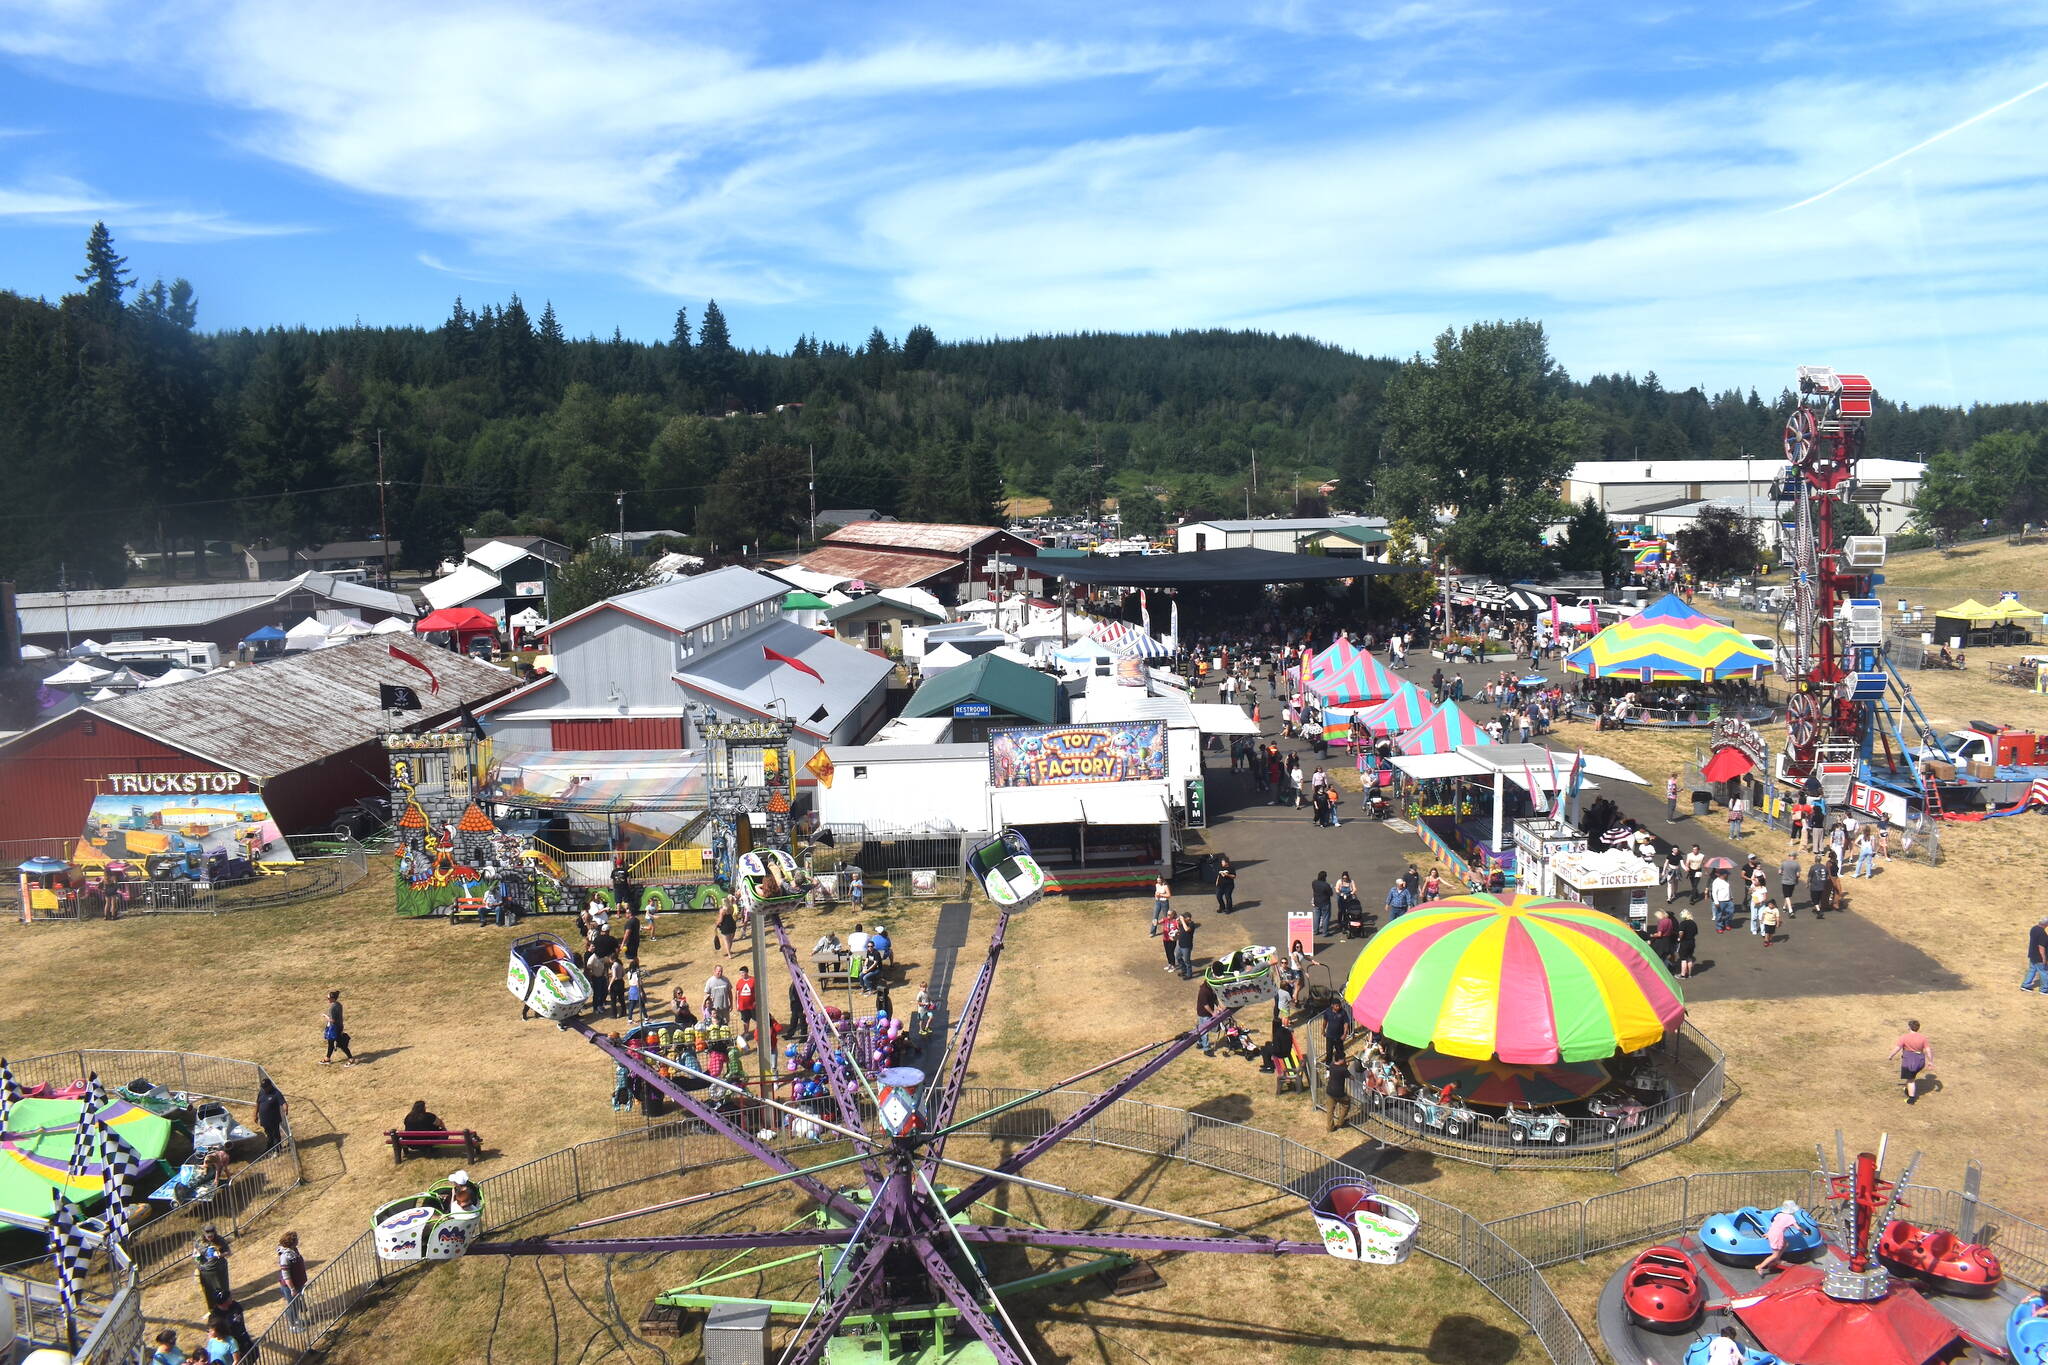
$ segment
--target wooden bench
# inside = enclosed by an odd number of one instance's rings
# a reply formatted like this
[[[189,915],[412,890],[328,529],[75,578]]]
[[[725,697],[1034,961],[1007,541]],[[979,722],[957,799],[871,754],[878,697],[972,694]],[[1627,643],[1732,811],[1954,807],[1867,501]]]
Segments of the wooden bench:
[[[483,1147],[481,1137],[474,1130],[408,1131],[395,1129],[386,1131],[386,1138],[393,1152],[394,1163],[402,1162],[408,1151],[434,1152],[457,1151],[473,1162],[480,1157]]]

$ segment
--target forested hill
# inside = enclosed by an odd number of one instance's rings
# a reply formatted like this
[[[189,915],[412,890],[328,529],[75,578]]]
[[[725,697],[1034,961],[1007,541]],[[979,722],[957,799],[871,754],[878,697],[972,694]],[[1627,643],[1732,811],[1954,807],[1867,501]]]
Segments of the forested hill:
[[[735,349],[717,304],[679,313],[673,338],[659,343],[566,335],[550,305],[532,313],[518,296],[472,308],[459,299],[438,326],[204,332],[202,296],[185,282],[138,286],[102,228],[94,230],[78,292],[55,303],[0,292],[0,465],[10,472],[0,571],[26,589],[123,580],[124,544],[142,550],[226,540],[302,544],[363,537],[378,528],[378,439],[381,432],[390,530],[411,566],[426,567],[454,548],[462,531],[538,530],[572,541],[614,523],[621,491],[629,528],[674,528],[730,550],[791,542],[804,520],[807,460],[816,457],[818,507],[881,507],[906,518],[995,521],[1004,495],[1047,495],[1062,505],[1150,490],[1165,497],[1131,502],[1167,515],[1244,513],[1254,458],[1260,475],[1254,511],[1281,511],[1296,478],[1339,476],[1338,502],[1361,499],[1382,457],[1381,395],[1400,366],[1299,337],[1220,331],[948,341],[921,327],[853,347],[802,337],[780,354]],[[1775,450],[1779,400],[1663,389],[1653,376],[1565,382],[1582,458],[1703,456]],[[1894,412],[1873,426],[1872,454],[1906,454],[1962,445],[1987,428],[2042,426],[2048,407]]]

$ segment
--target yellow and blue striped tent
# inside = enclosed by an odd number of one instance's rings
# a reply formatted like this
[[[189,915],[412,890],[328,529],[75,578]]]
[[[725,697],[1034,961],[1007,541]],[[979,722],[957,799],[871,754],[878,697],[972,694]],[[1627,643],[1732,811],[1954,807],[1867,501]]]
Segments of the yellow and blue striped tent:
[[[1565,665],[1567,672],[1651,682],[1704,682],[1759,674],[1774,667],[1773,655],[1753,645],[1744,635],[1699,613],[1675,594],[1667,594],[1635,615],[1606,628],[1585,645],[1567,655]]]

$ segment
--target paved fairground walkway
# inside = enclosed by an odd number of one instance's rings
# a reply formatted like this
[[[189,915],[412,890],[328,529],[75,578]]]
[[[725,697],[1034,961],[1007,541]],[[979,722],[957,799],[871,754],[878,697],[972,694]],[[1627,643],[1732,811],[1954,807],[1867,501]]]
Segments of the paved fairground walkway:
[[[1320,869],[1334,882],[1348,868],[1358,885],[1361,901],[1385,925],[1385,897],[1393,880],[1411,864],[1426,874],[1433,856],[1417,836],[1363,816],[1355,793],[1346,791],[1335,830],[1316,827],[1308,809],[1268,804],[1247,773],[1231,773],[1227,750],[1208,753],[1210,825],[1191,854],[1227,852],[1238,869],[1233,930],[1198,938],[1198,944],[1223,946],[1240,939],[1282,945],[1287,913],[1312,909],[1310,885]],[[1860,883],[1847,879],[1851,908],[1816,922],[1800,896],[1800,907],[1769,950],[1747,931],[1746,911],[1738,907],[1737,930],[1716,934],[1708,902],[1693,903],[1682,883],[1673,908],[1690,907],[1701,926],[1694,977],[1684,983],[1686,998],[1698,1001],[1905,993],[1961,989],[1963,983],[1917,946],[1887,932],[1855,913],[1852,895]],[[1598,792],[1659,837],[1659,856],[1673,842],[1741,862],[1753,851],[1771,868],[1772,885],[1789,839],[1756,821],[1739,843],[1728,840],[1724,820],[1665,819],[1664,772],[1643,773],[1647,788],[1616,780],[1601,781]],[[1468,699],[1459,704],[1480,725],[1494,714],[1477,695],[1505,664],[1443,664],[1424,653],[1412,656],[1404,675],[1427,691],[1435,668],[1464,679]],[[1315,954],[1328,972],[1328,984],[1341,987],[1365,939],[1320,938]],[[1306,777],[1320,764],[1334,772],[1356,766],[1349,748],[1334,748],[1320,761],[1305,741],[1278,740],[1283,756],[1301,753]],[[1176,896],[1205,920],[1215,915],[1210,883],[1187,873],[1176,884]],[[1589,724],[1561,723],[1542,742],[1568,756],[1592,733]],[[1283,702],[1269,699],[1260,683],[1264,739],[1277,741]],[[1665,902],[1661,885],[1650,890],[1652,916]],[[1203,686],[1200,700],[1222,700],[1216,687]],[[1556,678],[1561,665],[1552,659],[1541,670]],[[1513,666],[1519,675],[1529,673],[1526,661]]]

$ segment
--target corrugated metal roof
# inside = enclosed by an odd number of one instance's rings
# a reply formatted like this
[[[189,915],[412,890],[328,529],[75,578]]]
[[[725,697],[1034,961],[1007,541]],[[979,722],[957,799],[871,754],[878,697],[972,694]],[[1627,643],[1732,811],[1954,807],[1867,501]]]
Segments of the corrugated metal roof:
[[[859,578],[871,587],[909,587],[958,569],[961,562],[959,558],[940,554],[865,548],[857,545],[839,545],[827,543],[805,555],[792,567],[843,581]]]
[[[377,738],[388,729],[388,716],[379,708],[379,684],[412,685],[429,709],[412,717],[416,720],[480,703],[516,685],[511,672],[451,652],[417,644],[410,647],[434,671],[440,690],[431,693],[421,672],[390,655],[390,642],[366,639],[269,662],[216,672],[172,687],[143,691],[85,708],[89,713],[257,778],[274,777]]]
[[[310,571],[288,580],[226,580],[214,583],[141,588],[102,589],[19,594],[17,602],[24,635],[56,634],[68,629],[75,635],[136,631],[156,633],[205,624],[238,613],[262,607],[299,591],[311,592],[341,605],[411,617],[417,610],[407,597]]]
[[[453,572],[421,587],[421,594],[433,609],[439,610],[464,604],[478,597],[501,588],[501,580],[498,574],[478,564],[466,563]]]
[[[694,657],[673,676],[680,682],[739,702],[756,710],[774,710],[786,714],[800,727],[816,733],[829,733],[847,716],[858,710],[894,670],[890,661],[783,619],[775,619],[713,652]],[[823,682],[765,656],[764,648],[801,661],[822,676]],[[826,714],[815,721],[810,719],[822,705]]]
[[[341,558],[381,559],[388,550],[394,558],[402,552],[402,542],[394,540],[390,542],[368,540],[336,542],[308,547],[273,547],[261,550],[246,550],[245,554],[259,563],[285,563],[288,557],[296,557],[307,562]]]
[[[466,551],[465,558],[471,562],[493,571],[500,571],[521,559],[532,555],[532,551],[522,545],[495,540]]]
[[[585,608],[553,624],[551,632],[602,608],[616,607],[680,633],[769,601],[779,602],[790,584],[739,566],[730,566],[713,571],[627,592]]]
[[[1007,659],[985,655],[928,680],[916,690],[902,714],[909,717],[949,714],[956,704],[968,701],[986,702],[996,711],[1045,725],[1059,720],[1059,687],[1052,677]]]
[[[823,540],[826,545],[856,545],[957,554],[970,550],[986,538],[1006,534],[999,528],[984,526],[890,521],[886,522],[859,522],[834,530]]]
[[[1255,531],[1292,532],[1326,531],[1348,526],[1383,527],[1387,525],[1385,518],[1346,515],[1323,518],[1295,518],[1210,520],[1186,523],[1179,529],[1201,526],[1226,531]]]

